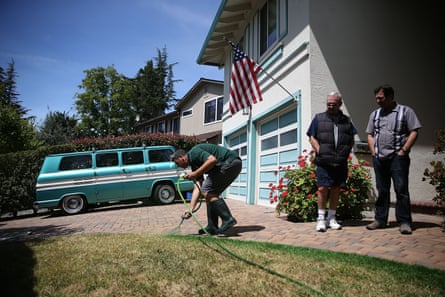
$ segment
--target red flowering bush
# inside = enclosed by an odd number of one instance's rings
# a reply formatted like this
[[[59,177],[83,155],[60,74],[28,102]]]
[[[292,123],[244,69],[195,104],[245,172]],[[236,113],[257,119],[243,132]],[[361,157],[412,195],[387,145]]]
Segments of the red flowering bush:
[[[270,184],[270,199],[271,203],[277,203],[276,208],[276,214],[286,213],[289,220],[296,221],[314,221],[317,216],[317,205],[318,189],[316,183],[316,166],[314,163],[315,155],[314,151],[308,152],[303,150],[303,155],[299,156],[297,162],[299,167],[293,166],[281,167],[276,173],[279,177],[278,185]],[[359,160],[358,163],[353,163],[351,156],[348,160],[348,177],[346,183],[346,189],[342,190],[337,210],[337,216],[342,219],[353,218],[361,218],[361,213],[364,208],[365,202],[372,186],[369,173],[369,162]]]

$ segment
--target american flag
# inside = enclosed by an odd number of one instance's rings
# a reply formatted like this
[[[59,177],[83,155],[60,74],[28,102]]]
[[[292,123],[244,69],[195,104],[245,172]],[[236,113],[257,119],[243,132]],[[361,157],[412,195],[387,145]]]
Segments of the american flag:
[[[231,79],[229,108],[232,115],[242,109],[249,107],[259,101],[262,101],[262,97],[257,79],[257,75],[261,68],[259,65],[248,56],[231,41],[227,40],[233,48],[233,59]]]

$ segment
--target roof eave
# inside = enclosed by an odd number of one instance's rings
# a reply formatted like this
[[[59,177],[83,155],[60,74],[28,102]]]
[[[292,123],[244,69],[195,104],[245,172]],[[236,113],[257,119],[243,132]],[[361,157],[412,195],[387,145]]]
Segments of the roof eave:
[[[216,63],[206,63],[202,61],[202,60],[210,39],[212,35],[220,17],[228,0],[223,0],[220,5],[210,28],[203,45],[201,49],[197,59],[197,63],[203,65],[216,66],[220,66]]]
[[[221,67],[224,66],[225,60],[225,53],[229,45],[225,39],[229,39],[237,43],[236,37],[242,36],[244,29],[247,24],[248,16],[252,11],[252,0],[223,0],[216,14],[211,27],[208,33],[197,59],[197,63],[201,65],[205,65]]]

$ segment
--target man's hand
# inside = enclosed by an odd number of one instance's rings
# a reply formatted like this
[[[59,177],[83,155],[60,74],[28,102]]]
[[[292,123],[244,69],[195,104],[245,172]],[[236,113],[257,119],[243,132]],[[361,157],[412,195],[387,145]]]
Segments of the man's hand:
[[[185,213],[184,211],[183,217],[184,219],[188,219],[192,217],[192,216],[191,212],[187,211]]]
[[[196,173],[197,172],[187,172],[189,173],[185,173],[181,174],[181,178],[183,179],[192,180],[196,180],[198,177]]]

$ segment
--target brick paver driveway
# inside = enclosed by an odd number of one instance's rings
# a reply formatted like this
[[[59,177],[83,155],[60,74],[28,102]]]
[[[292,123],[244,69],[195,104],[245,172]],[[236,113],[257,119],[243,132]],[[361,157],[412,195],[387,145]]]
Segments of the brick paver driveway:
[[[365,225],[372,221],[371,217],[360,220],[343,222],[344,229],[338,231],[330,230],[324,233],[315,232],[315,223],[295,223],[287,221],[285,216],[276,217],[273,208],[255,205],[248,205],[241,201],[228,199],[227,202],[239,224],[227,231],[226,236],[234,239],[251,240],[276,243],[372,256],[445,270],[445,235],[440,225],[444,217],[419,214],[413,214],[414,222],[413,226],[414,230],[412,235],[401,235],[395,223],[391,223],[388,228],[371,231],[366,230]],[[44,237],[66,235],[77,233],[126,233],[167,234],[179,224],[181,215],[186,208],[181,202],[169,205],[125,205],[91,210],[87,212],[71,216],[66,216],[56,213],[52,214],[48,213],[14,219],[4,219],[0,221],[0,243],[21,240],[30,240]],[[199,227],[193,220],[186,220],[181,227],[181,234],[196,234]],[[204,204],[196,214],[197,218],[202,224],[206,224],[206,208]],[[393,214],[390,219],[394,220]]]

